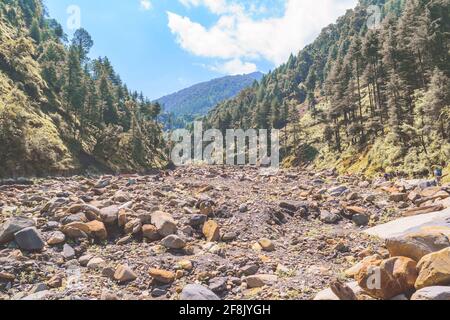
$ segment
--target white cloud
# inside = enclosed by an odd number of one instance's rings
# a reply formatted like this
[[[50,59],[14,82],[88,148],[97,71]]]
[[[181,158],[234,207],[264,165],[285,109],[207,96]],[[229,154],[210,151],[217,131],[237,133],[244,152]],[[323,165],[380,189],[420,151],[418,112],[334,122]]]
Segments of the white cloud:
[[[271,11],[263,4],[246,6],[233,0],[178,0],[186,7],[204,6],[212,13],[217,15],[217,20],[213,26],[207,27],[198,22],[192,21],[189,17],[168,11],[168,25],[171,31],[176,37],[178,43],[185,50],[197,56],[220,59],[227,61],[220,69],[225,70],[252,69],[255,63],[243,62],[264,59],[278,65],[286,61],[291,53],[296,53],[300,50],[318,34],[322,28],[333,22],[348,9],[356,5],[357,0],[285,0],[284,15],[260,19],[254,17],[255,12]]]
[[[140,0],[140,5],[141,9],[147,11],[152,9],[152,4],[150,0]]]
[[[216,64],[208,67],[210,70],[229,75],[236,75],[247,74],[252,73],[258,71],[256,64],[249,62],[243,62],[238,58],[234,59],[221,64]]]

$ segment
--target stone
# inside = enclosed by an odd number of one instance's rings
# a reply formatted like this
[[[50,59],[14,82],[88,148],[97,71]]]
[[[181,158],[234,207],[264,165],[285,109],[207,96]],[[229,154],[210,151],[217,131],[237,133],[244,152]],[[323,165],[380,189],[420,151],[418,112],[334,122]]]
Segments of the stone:
[[[105,223],[95,220],[94,221],[88,222],[87,225],[89,229],[89,233],[96,238],[100,240],[106,240],[108,237],[107,231],[104,224]]]
[[[193,265],[191,261],[189,260],[181,260],[177,263],[178,265],[178,266],[184,270],[189,271],[193,270]]]
[[[171,284],[175,279],[176,277],[174,272],[153,268],[152,267],[149,271],[150,276],[157,282],[165,284]]]
[[[398,295],[414,290],[414,285],[418,276],[416,268],[417,264],[414,260],[404,257],[395,257],[382,261],[380,260],[364,265],[355,277],[360,287],[364,289],[369,295],[379,299],[388,300]]]
[[[146,225],[142,226],[143,237],[150,241],[156,241],[160,239],[161,237],[161,236],[158,231],[158,230],[155,226],[151,225]]]
[[[360,271],[363,267],[374,264],[375,264],[376,266],[377,262],[381,262],[382,258],[380,255],[376,254],[376,255],[369,256],[365,258],[361,261],[352,267],[348,269],[344,272],[347,277],[355,277]]]
[[[339,215],[328,211],[321,211],[320,218],[321,221],[327,224],[335,224],[341,220],[343,218]]]
[[[382,239],[386,239],[395,237],[414,232],[420,232],[425,230],[436,229],[446,234],[450,234],[450,208],[443,211],[421,215],[401,218],[385,224],[382,224],[364,231],[367,235],[378,237]],[[442,231],[447,229],[447,232]]]
[[[113,224],[117,222],[118,221],[119,207],[116,205],[112,205],[114,206],[111,206],[100,209],[100,217],[105,224]]]
[[[239,212],[242,213],[244,213],[248,211],[248,207],[247,204],[241,204],[239,208]]]
[[[394,193],[389,196],[389,201],[396,202],[400,202],[407,201],[408,199],[408,194],[406,193]]]
[[[188,224],[193,227],[196,227],[203,226],[205,222],[206,222],[208,218],[206,215],[199,214],[195,214],[189,217],[189,219]]]
[[[115,294],[109,291],[105,290],[103,290],[101,296],[100,300],[103,301],[116,301],[120,300],[118,296]]]
[[[70,245],[66,244],[63,247],[63,252],[62,254],[66,261],[74,259],[76,254],[75,251]]]
[[[124,230],[126,234],[132,234],[132,235],[140,233],[142,230],[142,223],[140,219],[138,218],[134,219],[133,219],[127,222],[124,227]]]
[[[271,240],[264,238],[262,240],[261,238],[258,242],[262,249],[263,250],[269,252],[275,251],[275,246]]]
[[[421,289],[425,287],[448,285],[450,285],[450,247],[440,251],[429,254],[423,257],[419,262],[417,266],[419,271],[419,275],[415,284],[416,289]]]
[[[226,291],[227,291],[227,278],[223,277],[217,277],[219,278],[214,278],[209,281],[209,289],[215,293],[218,294],[220,294]]]
[[[15,275],[5,272],[0,272],[0,282],[13,282],[15,279]]]
[[[247,265],[240,269],[245,276],[249,276],[257,274],[259,270],[259,266],[255,264],[249,264],[251,265]]]
[[[413,295],[410,300],[426,300],[433,301],[431,300],[444,301],[450,301],[450,286],[435,286],[431,287],[427,287],[419,290],[415,293]]]
[[[59,231],[56,231],[52,233],[47,241],[47,244],[52,246],[54,245],[58,245],[65,242],[66,237],[65,237],[64,233],[63,233]]]
[[[49,279],[46,284],[51,288],[58,288],[62,287],[63,283],[63,279],[60,275],[56,275]]]
[[[352,217],[352,221],[358,226],[364,226],[368,225],[370,221],[370,217],[366,214],[354,214]]]
[[[73,214],[65,217],[61,219],[61,223],[64,225],[65,225],[76,222],[82,222],[84,223],[88,221],[87,217],[86,217],[85,213],[81,212],[79,213]]]
[[[386,246],[391,256],[403,256],[408,257],[418,262],[421,259],[426,255],[450,247],[450,241],[449,237],[439,232],[419,232],[404,235],[386,240]]]
[[[354,206],[346,206],[345,209],[350,217],[357,214],[361,215],[365,215],[367,213],[367,209],[362,207]]]
[[[434,205],[421,207],[412,209],[405,210],[402,214],[404,217],[408,217],[413,216],[422,215],[426,214],[440,211],[444,210],[444,206],[441,204],[437,204],[439,205]]]
[[[313,300],[318,301],[336,301],[340,300],[333,292],[330,288],[328,288],[321,291],[316,294]],[[354,281],[353,282],[349,282],[345,284],[354,292],[357,297],[364,293],[363,289],[359,286],[358,282]]]
[[[126,192],[122,191],[117,191],[113,197],[113,200],[121,203],[125,203],[129,201],[130,201],[130,197]]]
[[[201,285],[197,284],[189,284],[184,287],[180,295],[180,300],[189,301],[216,301],[221,299],[213,292],[207,288]]]
[[[79,258],[78,261],[79,262],[81,266],[86,267],[89,262],[93,257],[92,255],[88,254],[86,255],[84,255]]]
[[[136,280],[137,276],[134,272],[129,266],[125,265],[119,265],[116,270],[114,274],[114,279],[120,283],[124,283]]]
[[[88,204],[75,204],[68,209],[68,212],[75,214],[81,212],[85,213],[85,218],[88,218],[88,220],[95,220],[99,219],[101,215],[101,211],[96,207]],[[83,222],[87,222],[85,221],[83,220]]]
[[[247,284],[248,288],[257,288],[265,286],[271,286],[278,282],[278,276],[274,275],[264,274],[260,274],[258,275],[254,275],[246,277],[245,280]]]
[[[14,238],[14,234],[26,228],[32,227],[35,226],[35,222],[33,220],[23,217],[12,217],[0,226],[0,244],[4,244],[10,242],[15,239]]]
[[[205,237],[208,242],[215,242],[220,240],[220,229],[218,223],[213,220],[208,220],[204,225],[202,230]]]
[[[339,186],[331,188],[330,188],[328,192],[330,195],[334,197],[338,197],[342,195],[348,191],[348,188],[345,186]]]
[[[62,231],[67,237],[75,239],[82,238],[86,238],[89,236],[90,230],[89,226],[85,223],[81,222],[73,222],[63,226]]]
[[[22,230],[14,234],[15,240],[20,249],[28,251],[40,251],[46,246],[38,230],[34,227],[29,227]]]
[[[87,267],[88,269],[97,270],[102,269],[106,264],[106,262],[101,258],[96,257],[98,258],[93,258],[88,262]]]
[[[161,240],[161,244],[165,247],[169,249],[183,249],[186,245],[185,241],[183,240],[179,237],[175,235],[170,235]]]
[[[172,216],[168,213],[166,213],[161,211],[157,211],[153,213],[152,212],[151,220],[152,224],[157,228],[159,234],[164,237],[168,236],[172,234],[176,234],[177,230],[177,226],[175,221]]]
[[[306,203],[307,202],[297,201],[281,201],[279,204],[280,207],[292,213],[296,213],[301,211],[301,213],[306,215],[308,212],[308,207]]]

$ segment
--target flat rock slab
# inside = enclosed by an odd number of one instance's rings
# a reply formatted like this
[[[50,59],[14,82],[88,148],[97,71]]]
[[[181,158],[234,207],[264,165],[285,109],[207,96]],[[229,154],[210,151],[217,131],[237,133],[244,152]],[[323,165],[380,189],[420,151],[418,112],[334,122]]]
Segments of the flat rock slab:
[[[387,239],[400,236],[406,234],[413,232],[418,232],[430,230],[440,231],[446,234],[450,235],[450,208],[443,211],[420,215],[402,218],[364,231],[365,234],[378,237],[382,239]]]

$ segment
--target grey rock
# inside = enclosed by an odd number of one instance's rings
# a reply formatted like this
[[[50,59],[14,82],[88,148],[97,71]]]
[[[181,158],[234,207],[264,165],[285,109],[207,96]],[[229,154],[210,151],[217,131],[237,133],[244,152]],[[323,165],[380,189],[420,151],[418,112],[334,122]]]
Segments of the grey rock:
[[[74,249],[69,245],[68,244],[64,244],[63,249],[63,254],[62,252],[63,257],[67,260],[70,260],[75,258],[75,254],[76,254]]]
[[[411,300],[439,300],[444,301],[442,300],[449,301],[450,299],[450,286],[435,286],[433,287],[427,287],[417,291],[412,297]]]
[[[195,227],[201,226],[206,222],[208,217],[205,215],[199,214],[195,214],[191,216],[188,223],[190,226]]]
[[[21,230],[26,228],[35,226],[35,224],[33,220],[23,217],[13,217],[0,226],[0,244],[3,244],[11,241],[14,240],[14,234]]]
[[[334,213],[328,212],[330,211],[321,211],[320,220],[325,223],[330,224],[334,224],[340,221],[342,218],[341,216]]]
[[[179,237],[175,235],[170,235],[161,240],[161,244],[165,247],[169,249],[183,249],[186,245],[185,241]]]
[[[218,294],[222,293],[226,291],[227,291],[227,278],[223,277],[218,277],[220,278],[214,278],[210,280],[209,285],[209,289],[215,293]]]
[[[182,291],[180,297],[181,300],[196,301],[216,300],[220,300],[220,298],[213,292],[209,289],[201,285],[195,284],[190,284],[186,286],[185,286]]]
[[[39,251],[44,248],[45,244],[38,230],[34,227],[29,227],[22,230],[14,234],[17,245],[23,250],[30,251]]]
[[[102,220],[105,224],[113,224],[117,222],[118,220],[119,207],[115,205],[104,208],[103,207],[100,211],[100,216]]]
[[[366,226],[370,221],[370,219],[368,215],[364,214],[354,214],[352,217],[352,221],[358,226]]]

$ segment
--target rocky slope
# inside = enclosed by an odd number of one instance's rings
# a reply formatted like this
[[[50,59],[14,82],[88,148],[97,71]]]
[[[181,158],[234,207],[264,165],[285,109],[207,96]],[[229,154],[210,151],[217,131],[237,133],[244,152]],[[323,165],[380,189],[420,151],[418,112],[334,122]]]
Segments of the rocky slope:
[[[230,299],[338,299],[327,287],[331,285],[341,298],[386,299],[402,294],[408,299],[416,289],[426,288],[416,293],[414,298],[447,297],[450,272],[447,264],[441,262],[448,258],[448,228],[440,226],[440,233],[399,241],[386,241],[363,232],[367,229],[399,218],[447,208],[450,186],[430,187],[422,181],[388,182],[381,179],[369,181],[360,176],[338,176],[328,171],[318,173],[294,170],[270,174],[254,168],[187,167],[148,176],[128,175],[117,176],[60,178],[30,181],[2,181],[0,191],[0,299]],[[361,290],[371,265],[381,268],[383,278],[381,290]],[[358,281],[345,285],[353,276]]]

